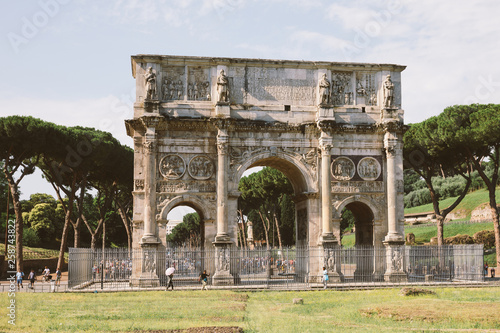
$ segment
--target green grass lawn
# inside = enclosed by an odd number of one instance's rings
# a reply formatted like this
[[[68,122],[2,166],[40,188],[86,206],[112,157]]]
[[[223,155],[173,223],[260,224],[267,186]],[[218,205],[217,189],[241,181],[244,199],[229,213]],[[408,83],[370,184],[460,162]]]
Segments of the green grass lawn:
[[[78,293],[35,294],[21,293],[16,294],[16,326],[10,326],[7,321],[7,306],[9,299],[5,292],[0,299],[0,332],[146,332],[155,330],[178,329],[193,327],[238,326],[249,332],[398,332],[432,330],[464,330],[481,331],[500,328],[500,287],[471,289],[451,288],[435,288],[436,295],[409,297],[399,295],[399,289],[370,290],[366,291],[335,291],[271,292],[197,291],[100,293],[96,294]],[[304,299],[304,305],[292,305],[292,299],[299,297]]]
[[[471,211],[473,210],[481,204],[489,201],[488,193],[486,189],[481,189],[468,194],[455,209],[454,211],[462,210],[466,212],[467,216],[466,219],[470,219]],[[433,212],[433,208],[432,204],[429,204],[410,208],[406,208],[404,211],[405,214],[410,214],[428,212]],[[448,198],[440,201],[440,208],[445,208],[449,206],[456,200],[455,196],[454,198]],[[496,193],[496,197],[500,199],[500,189],[497,189]]]

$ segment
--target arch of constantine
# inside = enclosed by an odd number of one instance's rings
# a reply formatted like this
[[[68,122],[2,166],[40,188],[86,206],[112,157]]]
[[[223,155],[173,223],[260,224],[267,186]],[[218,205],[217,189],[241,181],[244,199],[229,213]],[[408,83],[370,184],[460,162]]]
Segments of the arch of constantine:
[[[126,121],[127,132],[134,140],[135,159],[134,174],[133,245],[144,252],[142,264],[134,268],[131,281],[139,285],[156,285],[158,277],[163,271],[157,251],[165,249],[167,216],[171,209],[181,205],[189,206],[197,211],[203,224],[203,247],[215,247],[213,283],[230,284],[235,273],[231,267],[228,248],[237,241],[237,217],[238,183],[244,171],[254,166],[270,166],[283,172],[293,185],[296,211],[296,246],[323,248],[324,260],[311,259],[307,264],[309,272],[319,276],[326,262],[332,281],[342,281],[336,254],[339,246],[341,213],[344,208],[350,209],[356,220],[356,245],[367,245],[385,249],[387,259],[371,268],[379,280],[400,281],[406,278],[399,246],[404,243],[402,134],[404,130],[401,102],[401,73],[406,66],[387,64],[349,63],[173,56],[137,55],[132,57],[132,73],[136,81],[136,96],[133,119]]]

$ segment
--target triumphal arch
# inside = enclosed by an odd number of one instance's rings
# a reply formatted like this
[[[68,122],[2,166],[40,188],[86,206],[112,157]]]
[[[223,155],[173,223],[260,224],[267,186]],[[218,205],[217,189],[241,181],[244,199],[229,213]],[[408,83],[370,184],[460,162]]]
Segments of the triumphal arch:
[[[402,256],[397,247],[403,243],[403,184],[402,137],[404,129],[401,105],[401,73],[406,66],[387,64],[327,62],[147,55],[132,56],[132,73],[136,81],[136,96],[133,119],[126,121],[128,135],[133,137],[135,154],[134,176],[133,245],[145,253],[142,267],[134,268],[133,278],[146,285],[163,271],[157,264],[156,251],[165,248],[167,216],[170,210],[180,205],[186,205],[195,209],[203,222],[204,248],[216,247],[214,282],[230,283],[232,274],[228,248],[237,238],[237,215],[238,183],[244,171],[254,166],[270,166],[283,172],[293,185],[296,210],[296,246],[324,248],[325,260],[308,264],[308,271],[320,273],[324,262],[334,262],[335,250],[339,245],[341,212],[347,206],[356,218],[356,244],[385,248],[388,260],[374,268],[380,278],[391,281],[405,279],[401,266],[394,259]],[[335,264],[329,265],[330,277],[342,281]]]

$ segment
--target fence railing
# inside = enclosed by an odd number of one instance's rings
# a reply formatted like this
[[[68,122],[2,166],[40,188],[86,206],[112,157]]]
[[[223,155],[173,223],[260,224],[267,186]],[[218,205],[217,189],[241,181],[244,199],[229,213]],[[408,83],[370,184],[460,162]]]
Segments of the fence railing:
[[[351,285],[396,283],[401,284],[413,283],[470,282],[483,282],[483,245],[411,246],[402,245],[389,251],[386,247],[362,247],[325,249],[320,247],[247,250],[235,247],[229,248],[229,263],[230,283],[225,283],[226,287],[277,288],[308,288],[322,286],[322,268],[326,266],[330,276],[329,287],[347,287]],[[68,288],[75,290],[122,289],[139,289],[143,287],[140,282],[145,271],[151,271],[149,278],[156,281],[153,287],[165,287],[167,282],[165,270],[170,267],[175,268],[174,283],[176,287],[194,287],[199,284],[198,277],[204,269],[210,274],[209,284],[217,285],[217,263],[215,248],[205,249],[169,248],[156,251],[153,258],[151,252],[146,253],[142,250],[114,249],[98,250],[71,248],[69,252],[69,265]],[[399,277],[396,282],[387,275],[395,273]]]

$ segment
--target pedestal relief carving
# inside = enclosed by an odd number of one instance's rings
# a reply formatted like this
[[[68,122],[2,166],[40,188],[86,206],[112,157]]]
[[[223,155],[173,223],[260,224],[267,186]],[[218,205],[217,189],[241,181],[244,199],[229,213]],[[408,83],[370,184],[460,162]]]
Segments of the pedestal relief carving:
[[[195,179],[201,180],[205,180],[210,178],[213,176],[215,168],[212,160],[205,156],[202,155],[193,157],[189,163],[188,171],[190,176]]]
[[[177,179],[181,178],[184,174],[186,170],[186,165],[183,159],[178,155],[167,155],[161,159],[159,169],[162,176],[167,179]]]
[[[360,160],[357,167],[358,174],[363,180],[370,181],[376,180],[380,175],[381,171],[381,167],[379,162],[374,158],[370,157],[365,157]]]
[[[331,172],[334,179],[339,180],[349,180],[354,177],[355,171],[355,167],[354,163],[350,158],[346,157],[337,157],[331,165]]]

